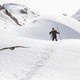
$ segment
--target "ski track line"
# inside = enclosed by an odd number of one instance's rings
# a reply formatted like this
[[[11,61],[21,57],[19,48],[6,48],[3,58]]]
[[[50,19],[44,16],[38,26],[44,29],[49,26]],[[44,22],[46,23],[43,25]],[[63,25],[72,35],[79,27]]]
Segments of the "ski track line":
[[[36,73],[37,70],[38,72],[38,69],[44,66],[46,60],[49,59],[50,55],[51,57],[52,49],[51,50],[52,45],[51,48],[48,44],[44,46],[44,51],[42,51],[40,52],[40,56],[37,57],[37,59],[31,68],[31,70],[27,72],[26,73],[24,78],[20,79],[21,80],[30,80],[32,76]]]

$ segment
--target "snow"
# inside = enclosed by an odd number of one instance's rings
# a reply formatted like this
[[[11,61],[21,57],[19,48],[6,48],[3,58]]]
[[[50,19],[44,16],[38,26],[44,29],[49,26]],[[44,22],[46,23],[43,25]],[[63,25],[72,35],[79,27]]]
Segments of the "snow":
[[[64,40],[64,42],[63,40],[61,44],[61,42],[55,43],[52,44],[53,48],[53,52],[49,59],[46,61],[44,66],[40,69],[39,70],[32,78],[31,80],[53,80],[51,79],[58,80],[79,80],[80,78],[79,74],[80,75],[79,69],[80,71],[80,63],[79,65],[80,61],[80,53],[79,55],[80,51],[79,49],[80,47],[80,40]]]
[[[16,30],[16,34],[19,36],[21,36],[31,38],[43,40],[50,40],[51,38],[49,34],[49,33],[53,27],[57,30],[57,27],[60,32],[60,36],[58,34],[58,38],[59,40],[61,35],[62,40],[63,39],[80,39],[80,23],[74,19],[73,18],[59,17],[59,16],[56,18],[52,16],[53,17],[49,16],[50,17],[44,16],[46,17],[40,16],[41,17],[31,20],[33,21],[23,27],[17,29],[19,30]]]
[[[31,10],[27,7],[26,6],[15,3],[7,3],[2,5],[6,10],[7,8],[7,10],[10,14],[16,18],[21,25],[24,25],[30,21],[32,21],[30,20],[39,16],[39,14],[34,11]],[[0,15],[1,19],[2,19],[7,22],[9,21],[10,22],[14,24],[14,22],[10,17],[5,14],[5,10],[0,10],[0,13],[1,17]]]
[[[12,20],[1,11],[0,14],[0,53],[0,80],[80,80],[80,49],[79,51],[80,45],[80,23],[76,20],[70,17],[66,16],[39,16],[30,20],[29,22],[25,23],[25,25],[21,26],[14,25],[14,23],[9,21],[11,21]],[[24,8],[22,5],[9,3],[5,5],[5,8],[9,10],[13,9],[13,6],[15,6],[16,10],[13,10],[12,14],[13,14],[17,12],[21,9]],[[58,34],[58,41],[51,41],[51,39],[49,33],[53,27],[59,31],[60,33],[60,37]],[[15,46],[24,46],[22,47],[16,47],[15,49],[11,50],[10,47],[14,47]],[[20,18],[15,14],[15,18],[16,16],[19,21]],[[62,41],[60,38],[61,35]],[[19,14],[20,16],[23,14]],[[25,15],[24,13],[23,16]],[[4,15],[1,15],[2,14]]]
[[[19,15],[21,16],[22,15],[25,14],[25,15],[23,16],[24,17],[24,16],[26,17],[27,16],[28,18],[32,18],[38,16],[38,13],[35,12],[33,13],[33,11],[30,10],[29,8],[23,5],[17,4],[16,3],[6,3],[6,4],[3,4],[3,6],[13,14],[17,15],[16,17]],[[22,14],[20,13],[20,10],[24,10],[26,12]],[[27,15],[26,15],[27,14]]]
[[[80,22],[80,9],[73,15],[72,16],[72,17]]]
[[[34,74],[36,72],[37,68],[42,66],[45,60],[49,57],[51,49],[50,48],[50,46],[47,46],[47,45],[44,41],[32,40],[20,37],[16,38],[18,37],[13,37],[9,36],[5,37],[1,36],[0,39],[1,39],[0,42],[0,49],[5,47],[16,46],[16,45],[20,46],[24,46],[27,48],[17,48],[14,50],[4,49],[6,50],[0,51],[0,71],[1,69],[0,75],[1,75],[0,79],[3,80],[1,79],[6,80],[19,80],[26,77],[26,78],[30,78],[32,74]],[[49,50],[47,50],[48,48]]]

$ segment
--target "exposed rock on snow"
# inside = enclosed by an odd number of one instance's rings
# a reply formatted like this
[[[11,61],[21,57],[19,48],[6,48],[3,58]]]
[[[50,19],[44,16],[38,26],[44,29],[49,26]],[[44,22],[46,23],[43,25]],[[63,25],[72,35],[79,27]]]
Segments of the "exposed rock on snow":
[[[62,15],[63,16],[47,16],[43,17],[43,16],[38,17],[38,14],[26,7],[19,4],[9,3],[10,4],[5,4],[2,6],[0,6],[0,80],[80,80],[80,22],[79,22],[71,17],[66,16],[66,17]],[[60,36],[58,34],[58,41],[51,41],[51,39],[49,33],[53,27],[60,32]],[[16,27],[18,26],[13,24],[18,20],[18,21],[21,25],[25,24],[27,25],[25,25],[21,27]],[[29,20],[32,20],[27,23],[25,23]],[[62,40],[61,42],[60,37],[61,36]],[[15,16],[15,20],[14,18]],[[14,19],[15,21],[13,21]]]
[[[5,16],[7,15],[8,16],[15,22],[20,26],[26,24],[27,22],[28,21],[34,18],[39,16],[39,14],[30,10],[28,7],[18,4],[11,3],[7,3],[7,4],[0,5],[0,14],[3,15],[5,14],[3,13],[7,14]],[[4,17],[3,16],[3,18],[4,18]],[[10,21],[11,21],[11,20],[10,19]]]
[[[13,50],[16,48],[28,48],[30,47],[20,46],[11,46],[13,47],[9,47],[1,48],[0,51],[8,49]]]

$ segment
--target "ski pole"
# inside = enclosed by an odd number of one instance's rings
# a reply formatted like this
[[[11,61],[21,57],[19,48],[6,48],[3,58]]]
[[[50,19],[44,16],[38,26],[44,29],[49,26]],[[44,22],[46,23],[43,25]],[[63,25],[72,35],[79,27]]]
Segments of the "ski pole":
[[[50,35],[50,40],[52,40],[52,35]]]
[[[58,33],[59,31],[59,36],[62,42],[61,34],[60,36],[59,28],[57,26]]]

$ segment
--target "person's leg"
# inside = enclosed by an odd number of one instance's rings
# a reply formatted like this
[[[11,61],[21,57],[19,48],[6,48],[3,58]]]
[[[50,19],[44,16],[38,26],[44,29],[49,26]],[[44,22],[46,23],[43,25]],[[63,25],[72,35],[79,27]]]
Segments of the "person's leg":
[[[54,39],[57,41],[57,38]]]
[[[52,41],[54,41],[54,37],[53,36]]]
[[[57,36],[55,36],[55,40],[57,41]]]

